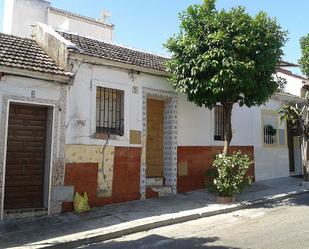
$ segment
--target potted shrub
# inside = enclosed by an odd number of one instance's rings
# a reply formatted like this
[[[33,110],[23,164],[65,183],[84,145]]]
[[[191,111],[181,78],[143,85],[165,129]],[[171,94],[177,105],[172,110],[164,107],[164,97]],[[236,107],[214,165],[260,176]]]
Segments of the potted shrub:
[[[221,154],[217,155],[213,163],[213,166],[216,172],[211,174],[214,175],[212,190],[217,192],[217,203],[230,203],[235,201],[235,195],[241,192],[245,186],[250,185],[252,181],[252,177],[248,176],[248,171],[252,163],[249,157],[245,154],[243,154],[239,151],[240,152],[235,152],[231,155],[225,155]]]

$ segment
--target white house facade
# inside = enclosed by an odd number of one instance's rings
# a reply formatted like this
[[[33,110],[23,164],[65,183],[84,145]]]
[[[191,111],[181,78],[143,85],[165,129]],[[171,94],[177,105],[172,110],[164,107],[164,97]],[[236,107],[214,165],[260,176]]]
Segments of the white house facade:
[[[20,210],[27,209],[45,214],[59,213],[62,207],[61,201],[57,199],[57,188],[62,185],[62,181],[64,174],[65,121],[67,84],[70,80],[71,74],[58,67],[48,55],[42,51],[33,40],[0,34],[0,42],[1,46],[0,57],[0,132],[1,136],[0,147],[0,219],[10,217],[12,209],[15,214],[21,215]]]
[[[177,94],[171,86],[164,66],[168,58],[114,44],[102,34],[91,39],[84,31],[75,30],[74,26],[59,19],[63,18],[52,16],[53,23],[36,18],[36,27],[32,28],[33,39],[27,39],[6,35],[0,35],[0,43],[6,47],[0,60],[0,109],[2,113],[0,131],[4,138],[0,144],[0,213],[2,218],[19,210],[43,211],[50,214],[73,210],[72,200],[75,192],[87,192],[91,207],[113,203],[173,194],[204,188],[207,181],[206,173],[212,166],[214,156],[222,151],[224,122],[222,109],[219,105],[212,110],[198,107],[187,101],[185,96]],[[280,119],[277,110],[285,103],[301,103],[300,91],[305,79],[291,75],[285,68],[280,67],[280,76],[287,79],[286,93],[277,93],[265,105],[250,108],[234,106],[232,117],[233,135],[231,151],[241,151],[249,155],[255,162],[248,173],[257,181],[302,174],[300,147],[299,139]],[[19,2],[39,3],[40,9],[45,3],[47,12],[61,13],[61,10],[51,9],[49,3],[41,0],[22,1],[14,0],[15,7],[7,3],[8,8],[17,8]],[[9,200],[18,197],[20,201],[18,206],[11,205]],[[31,179],[38,179],[39,185],[25,185]],[[30,188],[28,192],[17,190],[21,186]],[[24,154],[17,150],[29,149],[31,154]],[[27,140],[27,137],[37,137],[37,141]],[[84,21],[85,25],[90,21],[80,16]],[[17,58],[15,48],[22,56]],[[37,125],[41,131],[36,133]],[[19,127],[25,132],[20,134]],[[36,203],[31,206],[26,202]],[[19,44],[17,48],[12,45]],[[70,14],[76,18],[76,14]]]

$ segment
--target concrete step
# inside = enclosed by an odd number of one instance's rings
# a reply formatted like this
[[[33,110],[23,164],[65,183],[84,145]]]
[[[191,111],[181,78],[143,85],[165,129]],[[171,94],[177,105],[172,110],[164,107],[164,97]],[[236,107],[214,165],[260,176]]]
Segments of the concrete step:
[[[165,196],[169,196],[173,194],[172,191],[172,187],[168,186],[149,186],[152,190],[158,193],[159,197]]]
[[[146,186],[163,186],[163,178],[161,177],[157,177],[155,178],[147,178],[146,181]]]

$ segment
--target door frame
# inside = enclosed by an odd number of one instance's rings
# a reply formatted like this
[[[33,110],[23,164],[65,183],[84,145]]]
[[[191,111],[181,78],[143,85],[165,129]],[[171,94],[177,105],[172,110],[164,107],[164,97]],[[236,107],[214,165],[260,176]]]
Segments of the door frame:
[[[50,153],[49,163],[49,167],[48,188],[47,193],[44,193],[44,196],[47,196],[48,200],[47,201],[47,213],[49,214],[50,213],[51,195],[52,173],[53,165],[53,152],[54,138],[53,134],[54,134],[55,112],[56,105],[42,102],[23,101],[23,100],[8,99],[6,108],[5,123],[5,132],[4,141],[3,159],[2,182],[2,193],[1,198],[0,221],[2,221],[4,216],[4,210],[5,186],[6,168],[7,146],[8,130],[9,116],[9,112],[11,103],[16,104],[22,104],[29,105],[46,107],[51,109],[52,110],[51,117],[52,122],[50,126],[50,130],[51,134],[50,139],[50,148],[49,155]],[[47,116],[49,113],[48,108],[47,110]],[[45,162],[45,166],[43,167],[46,167],[46,159]],[[44,181],[45,181],[45,177],[44,176]],[[44,185],[44,189],[45,191],[45,187]],[[44,183],[45,186],[45,182]]]
[[[163,176],[165,181],[165,185],[172,187],[172,193],[177,193],[177,131],[178,133],[177,122],[178,96],[175,92],[155,89],[144,87],[142,89],[142,153],[141,160],[140,183],[140,189],[141,199],[145,199],[146,195],[146,170],[147,166],[146,159],[147,143],[147,99],[152,98],[159,99],[164,101],[164,125],[163,130],[164,135],[163,142],[164,149],[163,168]]]

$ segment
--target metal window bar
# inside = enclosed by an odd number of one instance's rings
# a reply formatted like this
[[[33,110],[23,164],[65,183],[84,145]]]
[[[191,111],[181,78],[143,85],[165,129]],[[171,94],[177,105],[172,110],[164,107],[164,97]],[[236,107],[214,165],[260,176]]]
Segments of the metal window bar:
[[[271,133],[271,130],[269,126],[264,126],[264,143],[267,144],[276,144],[276,135],[272,135]]]
[[[214,140],[217,141],[224,141],[224,127],[225,123],[223,107],[219,105],[218,104],[215,108],[214,115],[214,119],[215,125],[214,123],[215,128],[214,135]]]
[[[120,90],[113,89],[101,87],[97,87],[97,106],[96,131],[99,132],[111,134],[118,135],[122,136],[124,132],[123,119],[124,121],[124,91]]]

